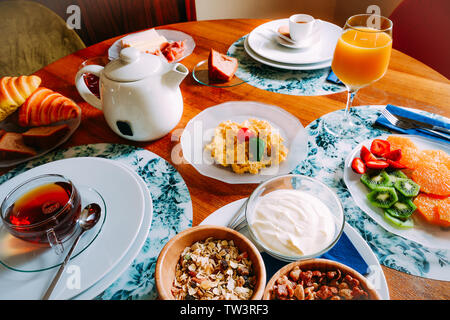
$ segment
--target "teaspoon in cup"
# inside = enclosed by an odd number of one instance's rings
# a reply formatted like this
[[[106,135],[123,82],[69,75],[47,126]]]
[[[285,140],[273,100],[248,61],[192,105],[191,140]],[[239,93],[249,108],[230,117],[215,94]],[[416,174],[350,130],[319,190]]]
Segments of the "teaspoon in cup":
[[[79,218],[77,222],[81,228],[81,232],[79,233],[72,246],[49,287],[43,297],[43,300],[48,300],[55,287],[59,280],[71,256],[81,237],[84,232],[89,230],[95,226],[99,220],[101,215],[101,209],[99,205],[95,203],[91,203],[85,207],[81,213]]]

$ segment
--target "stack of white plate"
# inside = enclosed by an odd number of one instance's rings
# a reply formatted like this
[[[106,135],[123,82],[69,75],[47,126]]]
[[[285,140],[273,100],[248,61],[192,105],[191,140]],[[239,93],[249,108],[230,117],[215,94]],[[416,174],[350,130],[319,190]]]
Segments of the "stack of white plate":
[[[52,162],[29,170],[7,181],[0,186],[0,195],[4,196],[15,187],[31,178],[45,174],[60,174],[71,180],[80,192],[83,206],[94,201],[99,203],[102,208],[102,218],[97,225],[83,236],[50,299],[92,299],[109,287],[132,262],[140,251],[147,237],[152,221],[153,207],[150,193],[145,183],[134,171],[116,161],[99,158],[72,158]],[[13,251],[20,246],[12,246],[10,241],[22,242],[25,248],[25,241],[9,237],[0,221],[0,289],[0,299],[24,300],[41,299],[60,266],[58,262],[63,261],[65,253],[60,258],[49,248],[39,252]],[[69,239],[65,245],[66,253],[71,244]]]
[[[294,48],[284,41],[280,40],[276,30],[281,26],[290,24],[288,19],[280,19],[268,22],[259,26],[252,31],[245,40],[244,47],[248,55],[258,62],[277,68],[291,70],[312,70],[330,67],[335,47],[342,31],[340,27],[328,22],[320,20],[316,22],[315,29],[312,33],[313,40],[309,41],[309,46],[303,46],[299,48]]]

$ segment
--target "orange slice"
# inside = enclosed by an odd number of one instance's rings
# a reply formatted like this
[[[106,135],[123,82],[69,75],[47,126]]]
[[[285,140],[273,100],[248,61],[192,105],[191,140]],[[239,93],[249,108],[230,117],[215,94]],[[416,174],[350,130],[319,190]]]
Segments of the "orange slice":
[[[427,193],[435,195],[444,196],[450,196],[450,170],[444,165],[440,165],[435,163],[423,162],[418,162],[414,170],[411,174],[411,179],[421,186],[421,191]]]
[[[441,197],[423,193],[422,192],[414,199],[414,203],[417,207],[417,211],[428,223],[440,225],[439,213],[435,209],[439,204],[447,198]]]
[[[446,199],[439,201],[439,203],[434,209],[438,219],[441,226],[448,227],[450,226],[450,197],[447,197]]]

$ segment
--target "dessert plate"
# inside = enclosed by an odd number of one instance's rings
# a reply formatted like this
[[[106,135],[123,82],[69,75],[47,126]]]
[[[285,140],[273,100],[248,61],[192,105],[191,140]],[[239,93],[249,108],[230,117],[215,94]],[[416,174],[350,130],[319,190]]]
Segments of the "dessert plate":
[[[242,80],[235,76],[229,81],[221,83],[222,82],[210,82],[208,72],[208,60],[203,60],[196,65],[193,70],[192,73],[193,78],[199,83],[207,86],[218,87],[231,87],[239,85],[243,83],[245,83],[246,82]]]
[[[11,167],[23,162],[37,158],[47,153],[56,148],[68,140],[76,130],[79,126],[81,122],[81,112],[79,112],[79,116],[76,118],[61,122],[53,124],[51,125],[67,124],[69,127],[69,132],[63,137],[54,145],[49,145],[47,148],[39,150],[35,156],[27,157],[18,159],[10,160],[0,160],[0,168],[5,167]],[[0,130],[3,129],[9,132],[13,132],[22,133],[28,130],[27,128],[20,127],[14,119],[14,114],[0,123]]]
[[[144,195],[145,203],[144,215],[142,224],[139,230],[135,241],[125,255],[115,267],[106,275],[100,280],[92,286],[71,299],[78,300],[92,300],[113,284],[116,279],[127,269],[139,253],[146,240],[151,227],[153,208],[152,198],[148,188],[143,180],[130,168],[128,166],[117,161],[117,164],[121,165],[128,170],[138,181]]]
[[[298,119],[288,112],[281,108],[274,106],[252,101],[232,101],[207,108],[189,121],[185,128],[181,137],[181,146],[184,158],[198,171],[204,175],[231,184],[259,183],[275,175],[286,174],[292,171],[307,156],[307,138],[306,131]],[[211,156],[210,152],[205,151],[205,146],[210,143],[214,134],[214,129],[221,123],[227,120],[240,123],[251,118],[259,119],[268,121],[274,128],[279,130],[280,135],[284,138],[284,144],[289,150],[286,160],[280,163],[278,167],[269,167],[260,171],[259,174],[238,174],[233,172],[230,167],[224,167],[215,163]]]
[[[248,36],[244,42],[244,48],[248,55],[255,60],[263,64],[273,67],[281,69],[290,70],[315,70],[325,68],[331,67],[331,60],[324,61],[324,62],[308,64],[291,64],[278,62],[267,59],[259,55],[253,51],[250,47],[248,43]]]
[[[371,270],[368,276],[366,276],[376,288],[382,299],[389,300],[389,292],[386,280],[382,269],[376,257],[368,245],[355,229],[354,229],[347,223],[345,223],[344,232]],[[199,224],[202,225],[214,225],[227,226],[233,217],[235,213],[239,210],[246,200],[245,198],[231,203],[219,209],[211,214]],[[247,232],[247,228],[244,228],[239,231],[250,239],[250,238]]]
[[[320,40],[321,36],[320,35],[320,28],[321,20],[316,20],[317,22],[314,26],[313,30],[309,37],[300,42],[293,42],[293,40],[289,37],[282,35],[278,32],[278,36],[275,37],[275,39],[278,43],[279,44],[288,48],[295,49],[304,49],[306,50],[311,47],[317,45]],[[271,28],[270,31],[274,31]]]
[[[110,160],[99,158],[73,158],[53,162],[31,169],[7,181],[0,186],[0,194],[4,194],[19,183],[37,175],[52,173],[62,174],[72,180],[75,185],[85,185],[97,190],[105,201],[108,212],[107,217],[101,231],[93,242],[80,254],[71,260],[70,266],[62,276],[51,298],[64,299],[69,299],[90,287],[105,276],[113,268],[117,265],[126,254],[135,240],[141,227],[144,217],[145,200],[143,191],[136,177],[123,167]],[[6,290],[0,290],[0,298],[7,299],[40,299],[51,281],[57,270],[56,266],[51,269],[39,272],[19,272],[8,269],[2,265],[0,269],[0,286]],[[126,185],[126,189],[119,187]]]
[[[251,49],[257,54],[262,57],[279,63],[298,64],[319,63],[327,60],[331,60],[333,55],[336,44],[341,34],[341,28],[331,23],[324,21],[320,21],[320,35],[321,41],[306,50],[294,50],[279,45],[275,38],[278,36],[274,35],[273,31],[277,31],[280,26],[288,24],[289,19],[280,19],[271,21],[261,25],[254,29],[248,36],[248,43]]]
[[[345,161],[344,174],[344,181],[353,199],[360,209],[361,209],[381,226],[388,231],[394,234],[432,248],[450,248],[450,230],[431,225],[423,221],[414,213],[412,216],[414,220],[414,227],[409,229],[403,229],[397,228],[388,223],[383,217],[383,209],[371,205],[367,198],[367,189],[360,181],[360,175],[355,173],[351,168],[351,163],[354,158],[359,155],[362,146],[364,145],[369,148],[373,138],[363,142],[353,149],[347,157]],[[406,135],[415,143],[419,149],[431,149],[442,150],[450,154],[450,148],[448,144],[443,144],[436,141],[419,136],[413,135]],[[381,139],[385,139],[391,134],[387,134],[376,138]]]
[[[196,45],[194,39],[186,33],[180,31],[167,29],[156,29],[157,33],[162,36],[163,36],[170,42],[182,41],[185,40],[185,50],[183,56],[177,60],[172,62],[173,63],[179,62],[188,56],[192,54]],[[127,39],[128,36],[124,36],[126,37],[121,38],[114,42],[112,46],[108,50],[108,56],[110,60],[114,60],[119,58],[119,55],[122,48],[121,43],[122,40]],[[134,33],[131,35],[135,35],[138,33]]]

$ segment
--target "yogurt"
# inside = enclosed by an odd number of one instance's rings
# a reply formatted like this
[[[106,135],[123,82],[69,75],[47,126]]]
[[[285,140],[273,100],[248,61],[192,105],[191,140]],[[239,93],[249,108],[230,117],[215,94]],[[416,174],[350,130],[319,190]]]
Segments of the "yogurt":
[[[335,232],[335,218],[327,206],[318,198],[306,192],[300,190],[284,189],[274,191],[262,196],[255,205],[254,213],[250,220],[250,224],[253,231],[259,240],[268,248],[283,255],[290,256],[300,256],[314,254],[327,247],[333,239]]]

